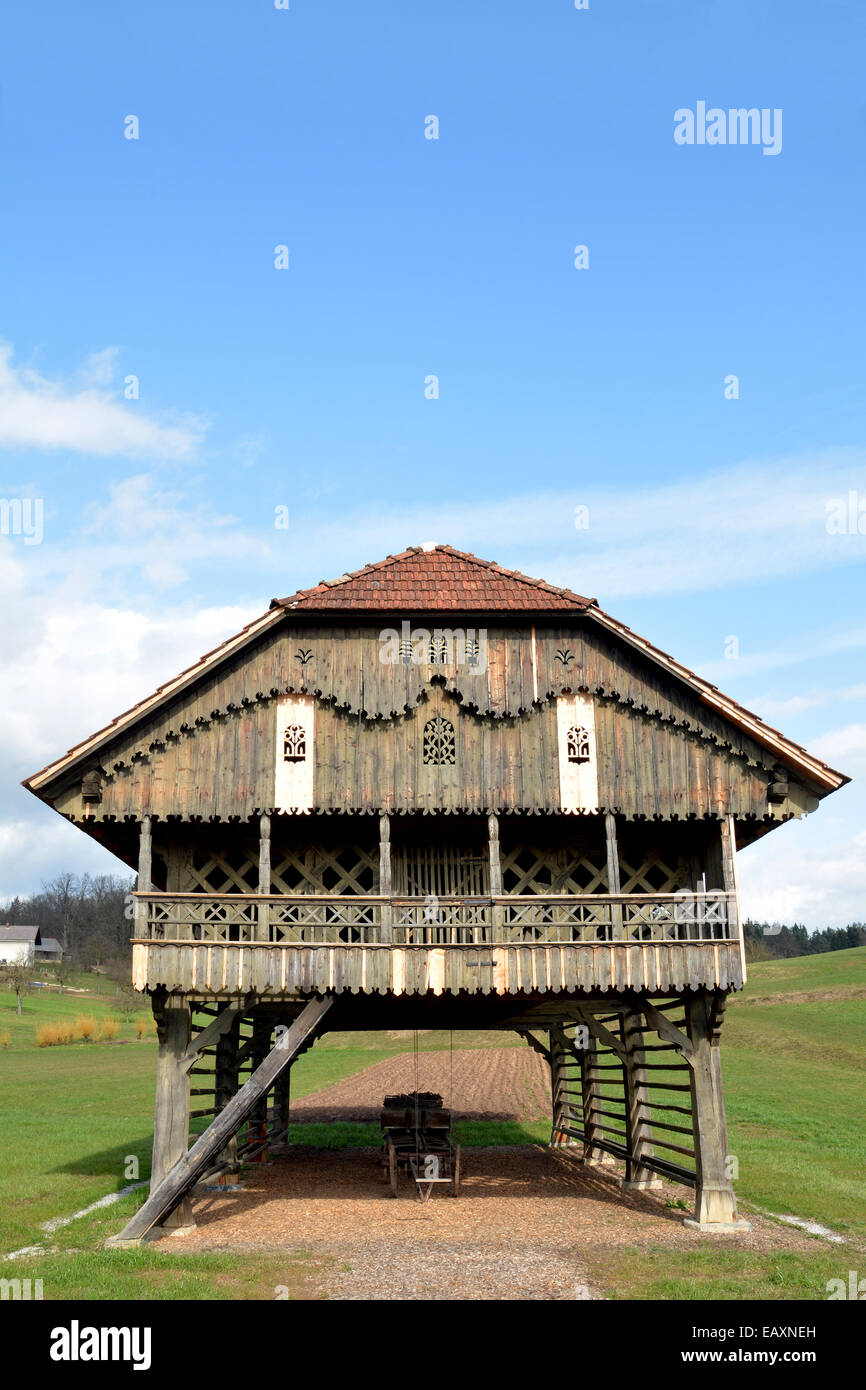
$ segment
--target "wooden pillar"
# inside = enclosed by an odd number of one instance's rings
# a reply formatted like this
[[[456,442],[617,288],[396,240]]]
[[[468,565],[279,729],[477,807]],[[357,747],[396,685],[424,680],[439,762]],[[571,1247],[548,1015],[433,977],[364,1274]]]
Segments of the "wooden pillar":
[[[150,1192],[154,1192],[177,1161],[186,1154],[189,1140],[190,1087],[188,1074],[183,1059],[191,1040],[191,1018],[189,1009],[184,1001],[170,998],[161,1002],[156,1017],[159,1038],[152,1166]],[[173,1229],[194,1225],[189,1198],[185,1198],[163,1223],[165,1227]]]
[[[258,895],[266,895],[270,893],[271,881],[271,823],[269,815],[264,813],[260,815],[259,830],[259,846]],[[269,909],[266,903],[259,904],[256,939],[260,941],[268,941],[270,937],[269,922]]]
[[[662,1179],[640,1161],[653,1156],[652,1135],[647,1084],[643,1013],[635,1009],[628,1009],[622,1014],[621,1031],[624,1053],[623,1068],[625,1091],[625,1106],[627,1146],[632,1156],[627,1162],[625,1186],[631,1190],[662,1187]]]
[[[219,1036],[216,1042],[214,1103],[217,1114],[226,1107],[238,1090],[238,1059],[240,1028],[240,1019],[238,1016],[227,1031]],[[224,1161],[229,1165],[228,1174],[236,1174],[239,1170],[237,1136],[233,1135],[219,1157],[219,1161]]]
[[[736,1203],[727,1167],[727,1137],[722,1084],[719,1041],[725,996],[702,990],[695,996],[687,996],[685,1004],[689,1035],[693,1050],[690,1060],[690,1079],[697,1182],[695,1220],[700,1227],[731,1227],[737,1223]]]
[[[503,896],[503,883],[499,834],[499,821],[496,813],[491,813],[488,817],[489,886],[491,896],[495,898]],[[500,904],[494,904],[491,911],[492,940],[501,940],[504,924],[504,907]]]
[[[386,813],[381,813],[379,820],[379,895],[390,899],[393,893],[391,852],[390,831],[390,816]],[[380,906],[380,941],[385,942],[392,942],[392,910],[390,901]]]
[[[615,815],[608,811],[605,815],[606,849],[607,865],[608,893],[614,895],[619,895],[621,891],[621,883]],[[620,939],[622,935],[622,906],[617,904],[612,906],[611,913],[611,924],[613,939]]]
[[[152,888],[152,820],[148,814],[141,818],[138,863],[138,870],[136,886],[138,892],[150,892]],[[136,900],[134,914],[134,936],[140,938],[147,936],[148,906]]]
[[[571,1130],[580,1119],[575,1110],[572,1096],[571,1079],[571,1068],[577,1064],[567,1044],[567,1039],[562,1025],[556,1025],[549,1030],[549,1050],[551,1081],[552,1118],[551,1147],[573,1146],[577,1141]]]
[[[580,1053],[584,1140],[583,1162],[605,1165],[614,1165],[617,1158],[597,1146],[597,1140],[604,1137],[603,1119],[598,1113],[602,1103],[599,1082],[601,1073],[597,1070],[598,1059],[598,1045],[597,1040],[587,1028],[584,1047]]]
[[[268,1055],[271,1050],[271,1040],[272,1024],[269,1018],[254,1013],[251,1052],[251,1072],[255,1071]],[[249,1122],[252,1129],[256,1130],[267,1122],[267,1093],[263,1093],[250,1113]]]
[[[739,937],[742,983],[746,981],[746,965],[744,940],[741,929],[736,862],[736,838],[734,817],[728,814],[721,822],[721,854],[724,889],[728,896],[728,917],[730,933],[735,939]]]
[[[290,1088],[291,1066],[284,1069],[276,1079],[273,1094],[273,1123],[276,1134],[275,1140],[271,1147],[271,1153],[287,1153],[290,1149],[288,1134],[288,1129],[290,1118]]]

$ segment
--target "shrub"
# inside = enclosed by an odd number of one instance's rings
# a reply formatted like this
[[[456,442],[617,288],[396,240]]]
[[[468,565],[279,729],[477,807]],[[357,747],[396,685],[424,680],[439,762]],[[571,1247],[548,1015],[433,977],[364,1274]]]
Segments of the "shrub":
[[[11,1038],[8,1030],[2,1030],[0,1033],[0,1044],[5,1050],[10,1044]]]
[[[59,1042],[58,1029],[54,1023],[45,1023],[37,1026],[36,1035],[37,1044],[41,1047],[54,1046]]]
[[[76,1026],[78,1033],[84,1042],[89,1042],[94,1040],[97,1032],[97,1025],[95,1020],[90,1016],[79,1016],[76,1021]]]
[[[117,1038],[120,1030],[120,1024],[118,1020],[112,1019],[105,1019],[102,1024],[101,1035],[103,1041],[111,1041]]]
[[[65,1020],[55,1025],[57,1033],[57,1042],[60,1044],[71,1044],[75,1039],[75,1031],[73,1025],[68,1021]]]
[[[155,1029],[155,1024],[153,1018],[147,1015],[137,1017],[135,1024],[138,1039],[142,1040],[152,1035]]]

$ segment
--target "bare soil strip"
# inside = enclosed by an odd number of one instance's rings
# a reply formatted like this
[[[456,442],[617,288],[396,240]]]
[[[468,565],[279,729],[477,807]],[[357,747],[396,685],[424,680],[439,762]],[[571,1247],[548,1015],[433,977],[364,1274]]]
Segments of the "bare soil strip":
[[[442,1094],[444,1105],[454,1111],[454,1120],[544,1121],[551,1117],[549,1070],[543,1058],[527,1046],[470,1050],[421,1052],[418,1064],[418,1089]],[[293,1123],[346,1121],[378,1123],[384,1095],[416,1090],[415,1062],[408,1052],[379,1062],[333,1085],[292,1103],[291,1116]]]

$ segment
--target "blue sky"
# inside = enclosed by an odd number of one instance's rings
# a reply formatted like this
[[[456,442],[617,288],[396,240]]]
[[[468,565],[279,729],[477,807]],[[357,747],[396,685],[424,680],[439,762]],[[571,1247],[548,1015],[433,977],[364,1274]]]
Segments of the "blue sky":
[[[349,4],[294,0],[285,12],[271,3],[13,4],[7,12],[0,134],[3,179],[0,398],[0,497],[44,499],[42,544],[0,535],[6,723],[0,829],[0,900],[67,867],[103,871],[114,863],[19,789],[16,783],[261,611],[271,598],[422,541],[446,542],[596,596],[604,607],[857,780],[803,824],[785,827],[741,857],[746,910],[814,925],[866,918],[866,618],[863,611],[866,505],[863,266],[866,12],[858,3],[602,3]],[[782,147],[676,144],[674,112],[697,105],[782,110]],[[828,533],[828,506],[854,492],[854,526]],[[575,246],[588,246],[589,269],[574,269]],[[289,270],[275,269],[275,247],[289,247]],[[589,507],[589,527],[575,529],[574,507]],[[277,506],[289,507],[289,529],[274,528]],[[129,115],[139,118],[139,139],[124,138]],[[739,377],[739,399],[725,397],[728,375]],[[428,116],[438,117],[439,139],[424,138]],[[128,376],[138,377],[138,400],[123,395]]]

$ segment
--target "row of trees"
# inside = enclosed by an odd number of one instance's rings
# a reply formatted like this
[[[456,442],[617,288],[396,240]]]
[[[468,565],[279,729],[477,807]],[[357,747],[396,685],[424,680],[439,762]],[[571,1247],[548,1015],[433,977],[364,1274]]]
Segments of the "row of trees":
[[[134,879],[104,875],[95,877],[64,873],[42,887],[42,892],[26,897],[17,897],[0,908],[0,922],[16,925],[37,925],[43,937],[53,937],[60,941],[67,960],[86,969],[110,960],[127,960],[131,953],[130,939],[132,924],[127,912],[128,896],[134,885]]]
[[[804,925],[798,924],[791,927],[775,923],[745,921],[744,934],[747,960],[760,960],[793,957],[823,953],[866,945],[866,924],[854,923],[844,927],[826,929],[809,933]]]

